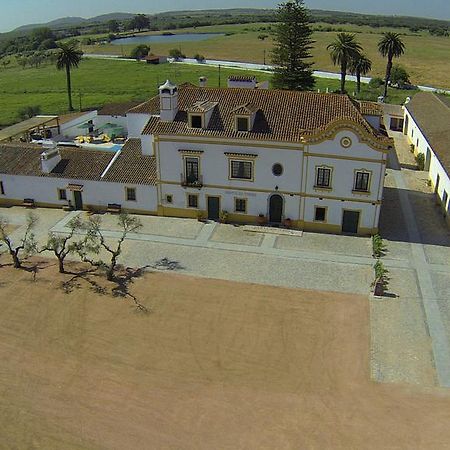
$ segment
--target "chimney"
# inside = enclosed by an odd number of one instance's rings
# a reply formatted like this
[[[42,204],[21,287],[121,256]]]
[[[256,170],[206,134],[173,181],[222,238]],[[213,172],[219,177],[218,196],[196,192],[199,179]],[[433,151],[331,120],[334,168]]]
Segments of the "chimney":
[[[207,77],[203,76],[202,75],[199,79],[199,87],[204,88],[207,86]]]
[[[61,156],[57,144],[53,141],[44,141],[43,144],[44,151],[40,154],[41,166],[42,172],[47,173],[47,174],[51,172],[61,160]]]
[[[178,111],[178,90],[176,85],[175,85],[168,80],[159,88],[160,104],[160,117],[161,121],[172,122],[174,119]]]

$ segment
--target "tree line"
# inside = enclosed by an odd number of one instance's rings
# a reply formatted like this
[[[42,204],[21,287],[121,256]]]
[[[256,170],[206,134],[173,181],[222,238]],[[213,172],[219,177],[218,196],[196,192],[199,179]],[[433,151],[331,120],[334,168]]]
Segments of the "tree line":
[[[274,37],[275,45],[272,54],[272,61],[275,66],[273,81],[274,86],[279,89],[302,90],[313,90],[315,82],[312,67],[313,65],[311,51],[313,47],[311,20],[310,12],[305,6],[303,0],[290,0],[279,5],[277,18],[278,23],[276,27]],[[345,93],[346,77],[348,73],[355,74],[357,79],[357,90],[359,94],[361,87],[361,76],[369,73],[372,68],[372,62],[364,53],[362,46],[356,39],[356,34],[342,32],[337,34],[336,39],[327,46],[333,64],[339,67],[341,76],[340,92]],[[393,68],[393,59],[401,56],[405,51],[405,45],[398,33],[386,32],[382,36],[378,44],[378,51],[387,61],[384,82],[384,97],[388,96],[388,88]]]

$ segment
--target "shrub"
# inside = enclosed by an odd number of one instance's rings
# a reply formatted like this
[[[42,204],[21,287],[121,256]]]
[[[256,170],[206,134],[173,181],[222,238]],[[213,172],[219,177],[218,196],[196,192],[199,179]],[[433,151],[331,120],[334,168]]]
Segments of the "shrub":
[[[375,77],[371,79],[368,85],[369,85],[370,88],[377,88],[381,87],[384,83],[383,79],[382,79],[378,77]]]
[[[130,57],[131,55],[131,58],[138,60],[148,55],[150,51],[150,47],[146,45],[142,44],[137,46],[131,51]]]
[[[385,246],[381,237],[379,234],[375,234],[377,235],[372,236],[373,254],[374,257],[378,258],[385,255]]]
[[[25,120],[33,117],[41,113],[41,107],[38,105],[32,105],[34,106],[29,106],[21,108],[18,112],[18,115],[20,119]]]
[[[169,56],[173,58],[178,59],[185,58],[186,56],[186,55],[182,53],[180,49],[174,48],[176,49],[171,49],[169,52]]]
[[[194,55],[194,60],[195,58],[198,62],[202,62],[205,61],[205,57],[202,55],[198,53]]]
[[[425,167],[425,159],[424,154],[420,153],[418,153],[416,157],[415,157],[418,168],[418,170],[423,171]]]
[[[410,84],[409,75],[405,68],[400,65],[396,64],[392,67],[392,68],[390,80],[392,85],[395,85],[401,88],[406,84]]]
[[[375,278],[374,283],[373,281],[372,286],[376,286],[379,283],[381,283],[384,292],[387,289],[388,285],[388,276],[387,278],[388,271],[380,260],[377,260],[377,261],[374,266]]]
[[[415,149],[415,145],[414,144],[410,144],[410,149],[411,153],[414,153]]]

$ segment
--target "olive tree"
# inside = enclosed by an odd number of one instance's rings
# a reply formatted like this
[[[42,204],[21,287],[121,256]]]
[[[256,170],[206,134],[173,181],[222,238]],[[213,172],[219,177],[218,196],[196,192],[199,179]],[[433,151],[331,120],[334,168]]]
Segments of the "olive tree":
[[[107,279],[113,282],[115,278],[114,274],[118,264],[118,259],[122,252],[122,245],[127,236],[131,233],[138,231],[143,226],[140,220],[125,213],[120,213],[118,220],[118,224],[121,230],[119,239],[113,244],[109,244],[101,228],[102,222],[100,216],[94,216],[90,217],[86,225],[87,231],[86,238],[83,245],[79,249],[79,253],[83,260],[97,266],[105,266]],[[89,253],[99,254],[103,250],[110,254],[109,262],[102,261],[94,262],[87,257]]]
[[[22,268],[23,261],[22,254],[24,254],[24,258],[28,257],[37,252],[37,243],[33,232],[38,220],[37,216],[30,212],[27,216],[26,221],[26,227],[23,236],[18,242],[14,243],[10,237],[8,231],[10,224],[8,220],[4,218],[0,218],[0,242],[4,243],[8,249],[8,251],[13,261],[14,268]]]
[[[60,273],[65,273],[65,268],[64,263],[65,259],[69,254],[79,250],[82,245],[82,242],[71,242],[72,239],[75,233],[83,228],[82,221],[77,217],[69,222],[68,226],[70,230],[68,234],[64,235],[60,235],[53,233],[49,233],[47,243],[41,250],[41,252],[46,251],[52,251],[58,260]]]

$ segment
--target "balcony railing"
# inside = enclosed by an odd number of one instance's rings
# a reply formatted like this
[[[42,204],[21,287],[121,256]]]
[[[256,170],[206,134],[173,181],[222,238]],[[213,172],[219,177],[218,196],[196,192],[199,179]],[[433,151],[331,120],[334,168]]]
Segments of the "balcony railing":
[[[190,187],[201,188],[203,185],[203,177],[200,175],[196,177],[192,176],[185,176],[184,174],[180,174],[181,180],[181,185],[184,187]]]

